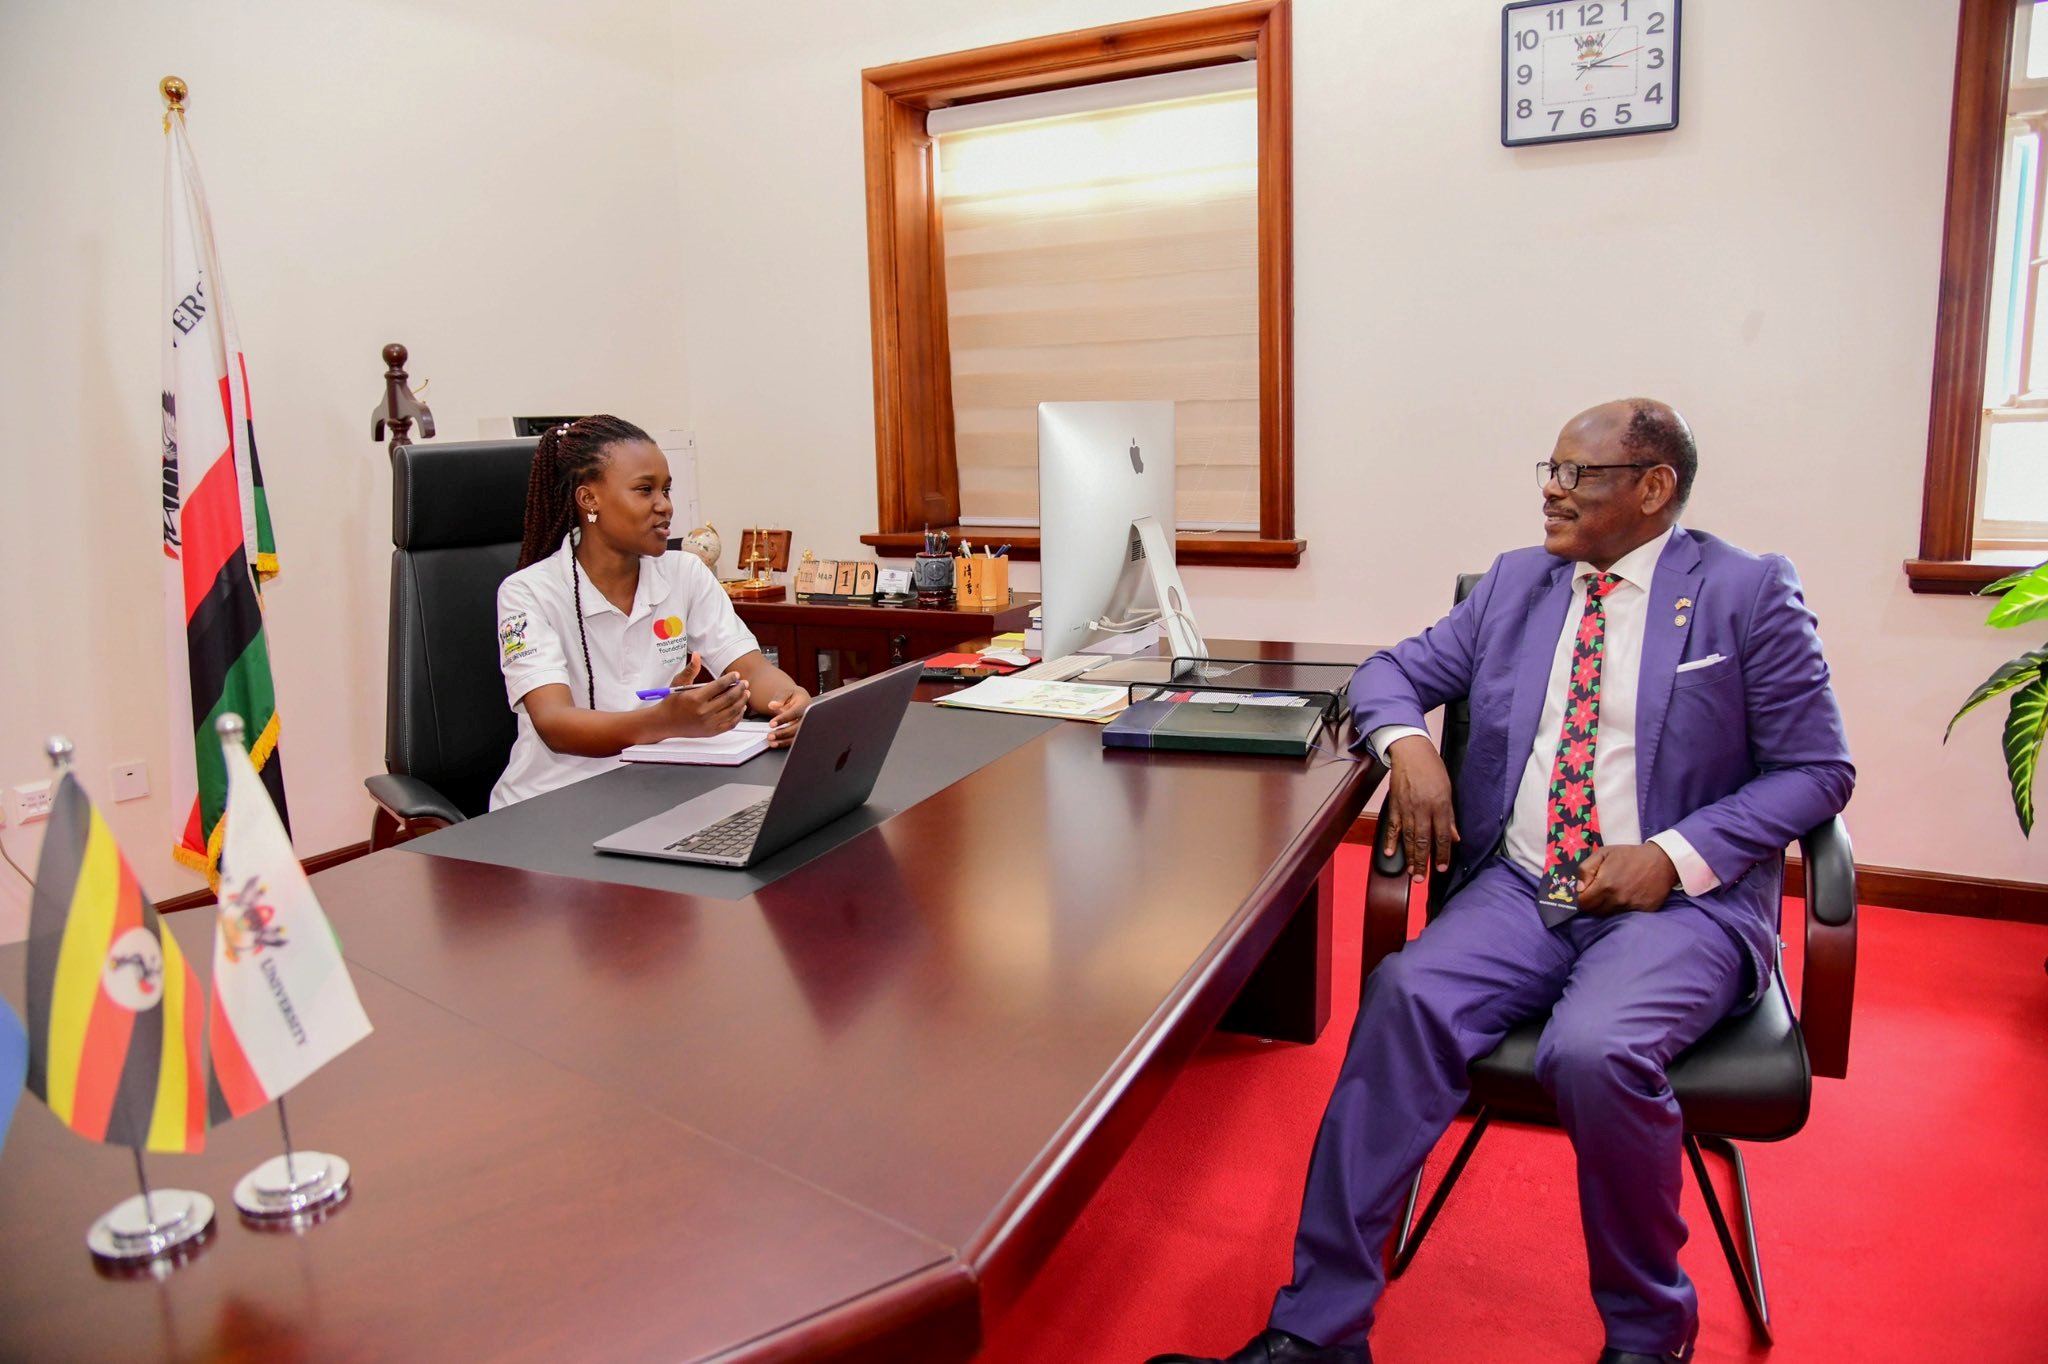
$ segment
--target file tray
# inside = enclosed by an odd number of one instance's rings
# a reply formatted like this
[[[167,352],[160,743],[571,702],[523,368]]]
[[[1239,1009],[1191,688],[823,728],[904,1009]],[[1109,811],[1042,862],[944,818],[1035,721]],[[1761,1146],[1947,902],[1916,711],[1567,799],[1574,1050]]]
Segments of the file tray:
[[[1341,724],[1349,682],[1359,665],[1351,662],[1174,656],[1171,663],[1172,682],[1130,682],[1129,691],[1131,702],[1160,698],[1161,693],[1202,692],[1302,696],[1319,709],[1325,722],[1334,729]]]

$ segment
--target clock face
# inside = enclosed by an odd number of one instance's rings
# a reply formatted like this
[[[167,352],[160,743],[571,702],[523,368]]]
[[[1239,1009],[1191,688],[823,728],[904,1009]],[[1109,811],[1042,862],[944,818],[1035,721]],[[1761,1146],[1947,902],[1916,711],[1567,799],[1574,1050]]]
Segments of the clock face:
[[[1670,130],[1678,124],[1680,0],[1520,0],[1503,8],[1502,87],[1502,142],[1509,146]]]

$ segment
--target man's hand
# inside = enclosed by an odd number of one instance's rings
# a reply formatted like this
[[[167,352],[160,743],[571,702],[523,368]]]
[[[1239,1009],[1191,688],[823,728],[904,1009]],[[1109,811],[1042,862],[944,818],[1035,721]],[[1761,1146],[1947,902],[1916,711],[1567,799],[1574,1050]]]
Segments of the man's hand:
[[[1391,855],[1398,841],[1405,848],[1412,879],[1424,880],[1433,866],[1440,870],[1449,868],[1453,847],[1460,839],[1456,825],[1450,778],[1441,756],[1426,736],[1409,735],[1391,744],[1387,756],[1390,769],[1389,790],[1381,812],[1383,850]]]
[[[1651,843],[1640,845],[1604,845],[1592,851],[1581,866],[1578,902],[1580,911],[1600,917],[1627,910],[1652,911],[1661,908],[1680,878],[1672,861],[1659,845]]]

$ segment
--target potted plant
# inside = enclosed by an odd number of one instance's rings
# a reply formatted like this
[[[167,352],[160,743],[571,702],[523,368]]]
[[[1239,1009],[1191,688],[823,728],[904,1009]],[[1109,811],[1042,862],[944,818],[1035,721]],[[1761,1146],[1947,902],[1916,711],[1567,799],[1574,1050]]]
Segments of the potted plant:
[[[1987,700],[2009,692],[2011,697],[2003,737],[2003,749],[2015,811],[2024,834],[2030,836],[2034,818],[2034,788],[2044,736],[2048,736],[2048,645],[2010,659],[1979,685],[1950,721],[1943,743],[1959,718]],[[2010,628],[2048,618],[2048,561],[2035,567],[2003,578],[1982,589],[1983,594],[1999,596],[1986,621],[1996,628]]]

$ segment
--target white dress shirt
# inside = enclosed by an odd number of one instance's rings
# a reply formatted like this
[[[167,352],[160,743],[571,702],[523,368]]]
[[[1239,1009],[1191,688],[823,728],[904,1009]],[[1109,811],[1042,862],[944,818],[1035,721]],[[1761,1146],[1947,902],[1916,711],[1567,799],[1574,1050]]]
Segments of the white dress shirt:
[[[1636,705],[1652,575],[1673,530],[1669,530],[1618,559],[1608,571],[1622,579],[1605,598],[1605,629],[1594,765],[1594,792],[1604,845],[1655,844],[1670,856],[1685,892],[1696,896],[1717,887],[1720,880],[1680,832],[1665,830],[1642,838],[1636,778]],[[1534,744],[1523,766],[1505,835],[1506,856],[1539,879],[1545,867],[1550,779],[1562,734],[1573,643],[1583,614],[1588,586],[1601,570],[1580,561],[1573,566],[1573,597],[1556,645]],[[1371,731],[1367,743],[1383,762],[1394,740],[1427,732],[1411,726],[1387,725]]]

